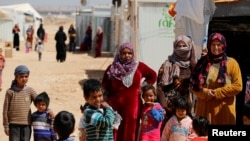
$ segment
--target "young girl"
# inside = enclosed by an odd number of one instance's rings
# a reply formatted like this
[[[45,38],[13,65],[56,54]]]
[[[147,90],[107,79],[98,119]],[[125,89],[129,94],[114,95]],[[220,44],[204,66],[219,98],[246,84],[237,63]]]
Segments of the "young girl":
[[[200,117],[202,116],[193,118],[192,125],[194,133],[198,136],[193,138],[192,137],[191,141],[208,141],[208,127],[210,124],[209,120],[205,117]]]
[[[39,40],[36,46],[36,49],[38,53],[38,58],[40,62],[42,58],[42,53],[44,48],[43,44],[41,40]]]
[[[155,102],[157,96],[156,93],[155,87],[152,85],[147,85],[143,87],[142,88],[142,97],[144,101],[143,108],[142,106],[141,121],[141,126],[140,137],[140,141],[159,141],[160,139],[160,130],[162,122],[164,118],[163,109],[160,104]]]
[[[167,122],[163,130],[161,138],[161,141],[184,141],[188,139],[192,132],[192,128],[191,109],[191,104],[186,96],[178,96],[174,101],[173,106],[173,110],[174,114]]]
[[[26,53],[29,53],[29,51],[31,47],[31,42],[30,41],[26,41]]]
[[[53,130],[53,126],[54,116],[53,112],[49,109],[48,108],[50,101],[48,94],[45,92],[43,92],[39,94],[34,101],[34,104],[37,109],[37,111],[33,113],[32,112],[31,118],[33,129],[34,141],[55,141],[56,139],[56,135],[54,131]]]

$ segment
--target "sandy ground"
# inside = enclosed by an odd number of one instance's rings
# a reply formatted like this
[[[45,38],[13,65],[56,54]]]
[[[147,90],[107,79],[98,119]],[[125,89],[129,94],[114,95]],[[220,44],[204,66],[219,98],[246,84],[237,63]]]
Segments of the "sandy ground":
[[[62,110],[66,110],[71,112],[74,114],[76,121],[76,127],[75,131],[72,135],[76,136],[76,141],[78,141],[77,135],[78,131],[77,129],[79,120],[81,115],[79,107],[85,102],[83,97],[83,93],[81,87],[81,83],[88,78],[95,78],[101,80],[104,71],[108,65],[112,62],[113,58],[108,53],[104,53],[103,57],[99,58],[93,58],[92,53],[87,53],[77,52],[73,54],[68,52],[67,53],[67,57],[65,62],[61,63],[57,62],[55,58],[56,57],[54,36],[60,24],[64,26],[65,31],[67,31],[70,24],[74,24],[74,20],[70,19],[63,19],[50,21],[45,19],[44,27],[48,35],[48,39],[45,45],[45,49],[42,57],[42,61],[38,61],[38,56],[37,52],[33,51],[29,53],[25,53],[25,48],[23,40],[20,47],[22,49],[18,52],[11,48],[4,47],[4,43],[0,41],[0,46],[4,48],[4,52],[8,52],[12,51],[12,57],[6,58],[6,66],[3,72],[3,89],[0,93],[0,103],[3,103],[6,90],[10,87],[11,82],[14,78],[14,71],[15,67],[22,64],[28,66],[31,73],[27,84],[35,89],[37,93],[45,91],[49,94],[50,98],[50,103],[49,108],[53,110],[55,114]],[[4,134],[3,125],[0,129],[0,141],[7,141],[9,137]],[[31,106],[33,112],[35,109],[33,103]],[[0,122],[2,123],[2,118],[0,118]]]

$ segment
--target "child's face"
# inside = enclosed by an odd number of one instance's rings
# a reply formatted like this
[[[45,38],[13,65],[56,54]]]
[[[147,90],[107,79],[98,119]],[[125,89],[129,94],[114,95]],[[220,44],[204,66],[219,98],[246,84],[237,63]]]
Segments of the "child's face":
[[[24,85],[28,82],[29,74],[21,74],[16,76],[17,86],[20,87],[24,87]]]
[[[102,101],[103,103],[103,94],[101,90],[93,92],[90,92],[90,96],[87,98],[86,96],[85,99],[88,103],[90,105],[96,108],[100,108],[101,106]]]
[[[145,91],[143,95],[143,100],[144,98],[145,103],[150,103],[148,102],[153,103],[155,101],[156,97],[153,91],[151,90],[152,89]]]
[[[180,119],[181,119],[185,118],[187,114],[186,109],[182,109],[178,108],[176,110],[176,116]]]
[[[39,101],[36,105],[37,110],[40,112],[44,112],[47,108],[46,102],[42,101],[40,103]]]
[[[243,115],[243,121],[244,125],[250,125],[250,118],[248,118],[248,117]]]

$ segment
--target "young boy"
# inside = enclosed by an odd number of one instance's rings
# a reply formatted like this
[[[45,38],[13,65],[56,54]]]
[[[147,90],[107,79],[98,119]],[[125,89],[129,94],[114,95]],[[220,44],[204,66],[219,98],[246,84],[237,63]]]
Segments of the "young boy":
[[[15,68],[15,73],[14,71],[15,78],[12,82],[11,87],[6,91],[5,98],[3,106],[3,122],[4,130],[6,135],[9,136],[9,141],[14,141],[19,140],[26,141],[30,141],[31,133],[31,110],[30,106],[33,101],[34,101],[37,94],[34,90],[34,89],[28,86],[27,84],[30,72],[28,68],[24,65],[20,65]]]
[[[5,58],[3,54],[3,50],[4,49],[0,48],[0,92],[2,89],[2,72],[5,66]]]
[[[86,141],[94,140],[103,141],[113,141],[113,128],[112,126],[114,121],[115,115],[114,116],[115,113],[111,107],[103,100],[103,94],[101,84],[98,80],[94,79],[88,79],[83,85],[83,89],[85,101],[89,104],[88,105],[84,111],[85,126],[86,134]]]
[[[34,104],[37,109],[37,111],[33,113],[32,113],[31,117],[32,125],[33,129],[34,141],[56,141],[56,135],[54,131],[53,130],[53,125],[54,115],[52,111],[48,109],[48,108],[50,101],[48,94],[45,92],[43,92],[39,94],[34,101]]]
[[[70,134],[73,133],[75,126],[75,118],[73,114],[67,111],[61,111],[55,116],[54,125],[54,130],[57,134],[59,139],[56,141],[74,141],[74,139],[72,138],[70,138]]]
[[[250,125],[250,100],[248,101],[244,104],[243,111],[243,124],[246,125]]]

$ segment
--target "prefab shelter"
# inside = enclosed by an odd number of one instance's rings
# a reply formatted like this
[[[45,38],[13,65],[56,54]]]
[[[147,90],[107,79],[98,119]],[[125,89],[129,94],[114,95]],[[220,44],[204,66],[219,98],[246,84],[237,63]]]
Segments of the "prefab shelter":
[[[136,58],[141,61],[145,63],[151,67],[157,72],[162,63],[163,63],[172,52],[173,48],[173,42],[175,38],[174,30],[175,26],[175,22],[173,18],[167,12],[168,8],[171,3],[175,2],[175,0],[131,0],[128,4],[128,11],[127,15],[124,20],[129,16],[130,18],[130,24],[131,28],[130,37],[130,42],[134,44],[135,48]]]
[[[12,41],[13,39],[12,29],[15,23],[19,25],[19,27],[23,27],[24,23],[24,16],[23,14],[12,9],[8,9],[2,8],[0,7],[2,14],[1,18],[0,19],[0,30],[1,32],[0,39],[4,41]],[[23,40],[22,31],[20,35],[20,40]]]
[[[95,6],[94,6],[90,9],[84,9],[77,12],[79,13],[76,17],[76,21],[77,39],[77,45],[79,46],[82,42],[85,36],[86,28],[87,30],[88,25],[91,25],[92,29],[92,48],[94,48],[95,36],[97,31],[97,27],[99,26],[102,27],[104,35],[103,38],[103,42],[102,51],[110,51],[111,49],[111,41],[112,27],[110,18],[111,14],[111,6],[109,5],[97,5]]]
[[[33,25],[35,31],[37,30],[40,24],[43,19],[41,15],[28,3],[20,3],[22,4],[8,5],[0,6],[0,8],[6,10],[10,12],[14,15],[13,20],[14,18],[14,24],[12,24],[13,27],[16,22],[19,26],[21,31],[20,32],[20,40],[22,40],[26,38],[26,32],[27,28],[31,25]]]
[[[0,35],[0,40],[3,41],[12,41],[13,36],[12,34],[12,30],[14,23],[14,17],[13,13],[10,12],[6,10],[0,8],[0,32],[1,30]]]

